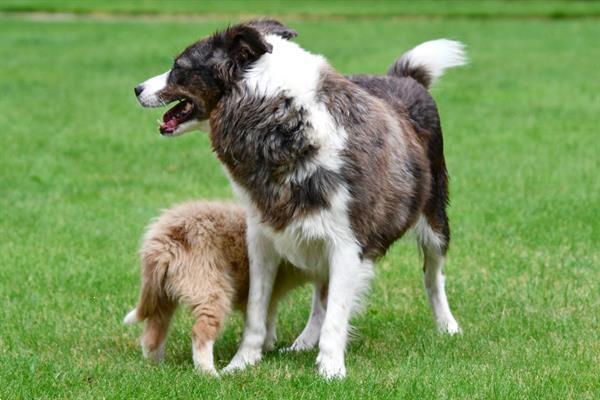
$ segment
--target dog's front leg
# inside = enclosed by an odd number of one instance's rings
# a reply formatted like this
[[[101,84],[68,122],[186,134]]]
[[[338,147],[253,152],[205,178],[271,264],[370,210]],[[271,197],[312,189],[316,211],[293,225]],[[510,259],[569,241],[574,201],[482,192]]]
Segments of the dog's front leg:
[[[346,374],[345,361],[345,350],[347,339],[350,319],[352,311],[357,309],[369,285],[373,272],[372,262],[367,260],[361,260],[358,246],[354,245],[342,246],[337,245],[332,250],[330,259],[329,282],[326,312],[319,343],[319,354],[317,358],[318,372],[327,379],[343,378]]]
[[[243,369],[248,366],[256,364],[261,358],[263,345],[265,341],[267,330],[267,316],[269,304],[280,258],[275,251],[271,241],[260,232],[257,226],[249,222],[247,235],[249,262],[249,289],[244,332],[242,342],[237,352],[230,363],[223,369],[226,373]]]

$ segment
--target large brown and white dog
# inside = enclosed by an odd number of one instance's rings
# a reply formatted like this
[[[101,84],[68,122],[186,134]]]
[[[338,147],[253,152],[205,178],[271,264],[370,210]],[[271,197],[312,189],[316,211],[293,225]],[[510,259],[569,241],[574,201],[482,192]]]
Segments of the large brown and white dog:
[[[342,76],[333,69],[322,56],[310,53],[290,40],[296,33],[276,21],[264,20],[235,25],[191,45],[178,56],[170,70],[139,85],[134,91],[144,107],[154,107],[180,101],[164,115],[160,130],[164,136],[178,135],[196,128],[202,120],[209,120],[212,146],[218,158],[225,166],[234,190],[247,208],[247,236],[250,265],[250,282],[245,330],[241,346],[225,371],[241,369],[259,361],[266,336],[268,308],[278,265],[283,258],[311,276],[318,294],[327,285],[329,295],[324,302],[314,295],[311,318],[296,349],[302,350],[319,344],[318,371],[328,379],[346,375],[345,352],[350,316],[359,304],[373,274],[373,262],[410,228],[414,227],[424,254],[424,280],[427,293],[439,330],[453,334],[460,329],[449,308],[444,287],[443,265],[449,242],[447,173],[444,158],[441,126],[435,103],[426,89],[449,67],[465,64],[465,57],[461,43],[442,39],[423,43],[400,57],[384,76]]]

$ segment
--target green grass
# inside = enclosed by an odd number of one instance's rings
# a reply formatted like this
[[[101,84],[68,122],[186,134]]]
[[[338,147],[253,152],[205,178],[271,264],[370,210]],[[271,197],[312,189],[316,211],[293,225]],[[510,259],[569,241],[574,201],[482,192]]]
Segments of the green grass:
[[[412,240],[401,240],[378,265],[368,309],[353,321],[358,333],[347,350],[348,378],[342,382],[325,383],[314,371],[315,351],[299,355],[268,354],[260,365],[245,372],[215,380],[197,375],[192,369],[190,342],[191,319],[181,311],[173,328],[164,365],[151,366],[142,359],[138,346],[140,327],[123,327],[121,319],[135,302],[140,281],[136,253],[143,227],[160,209],[189,198],[231,198],[231,191],[204,133],[198,133],[171,140],[160,138],[154,121],[162,111],[141,109],[133,98],[133,85],[168,68],[173,56],[189,42],[227,23],[231,18],[195,22],[79,20],[56,22],[31,21],[8,15],[0,17],[0,138],[0,399],[59,398],[505,398],[592,399],[600,397],[600,318],[600,198],[598,123],[600,82],[597,78],[600,26],[595,20],[437,19],[294,21],[302,46],[325,55],[338,70],[347,73],[382,73],[401,52],[425,40],[446,36],[466,42],[472,64],[448,73],[434,90],[442,116],[451,181],[453,239],[447,269],[449,298],[465,334],[451,338],[437,336],[422,287],[420,259]],[[309,292],[305,289],[292,296],[283,307],[279,322],[280,347],[290,343],[302,328],[309,311]],[[235,352],[242,328],[239,316],[234,316],[216,347],[217,365],[222,368]]]
[[[600,16],[600,3],[586,0],[514,0],[509,2],[500,0],[431,0],[409,1],[387,0],[335,0],[331,1],[311,0],[294,1],[282,0],[248,0],[244,1],[220,0],[205,0],[201,1],[175,0],[166,1],[148,0],[75,0],[65,1],[37,0],[4,0],[0,5],[0,11],[21,12],[35,11],[85,13],[148,14],[219,15],[248,15],[281,14],[296,18],[317,18],[330,17],[353,18],[424,17],[456,17],[479,18],[514,17],[526,18],[533,17],[551,18],[594,17]]]

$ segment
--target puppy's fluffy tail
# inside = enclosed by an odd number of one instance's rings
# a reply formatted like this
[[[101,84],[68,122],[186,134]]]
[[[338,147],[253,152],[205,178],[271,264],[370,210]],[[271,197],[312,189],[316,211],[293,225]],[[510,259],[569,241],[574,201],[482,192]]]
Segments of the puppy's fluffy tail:
[[[123,323],[128,325],[132,325],[136,323],[141,322],[153,315],[160,313],[162,309],[161,305],[168,300],[163,287],[164,278],[168,268],[168,263],[158,259],[161,257],[153,257],[149,254],[142,254],[142,281],[140,297],[138,305],[125,316]]]
[[[411,77],[423,85],[424,87],[428,88],[440,77],[441,77],[446,69],[457,66],[465,65],[467,61],[464,45],[460,42],[446,39],[440,39],[426,42],[419,45],[404,54],[392,65],[388,71],[388,75],[399,77]]]
[[[139,322],[140,322],[140,320],[137,314],[137,308],[135,308],[129,312],[123,319],[123,323],[127,325],[133,325]]]

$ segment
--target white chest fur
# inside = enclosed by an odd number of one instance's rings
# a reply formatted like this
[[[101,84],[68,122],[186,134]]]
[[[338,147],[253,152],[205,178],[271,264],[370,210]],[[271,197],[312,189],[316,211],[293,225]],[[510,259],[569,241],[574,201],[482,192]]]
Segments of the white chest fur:
[[[301,233],[297,230],[286,229],[285,231],[271,234],[270,238],[278,254],[283,258],[298,268],[302,269],[306,274],[318,277],[324,276],[328,270],[328,244],[325,239],[314,239],[296,240],[297,236]],[[269,231],[268,227],[262,231]]]
[[[249,213],[248,224],[255,224],[258,231],[268,238],[279,255],[297,267],[314,276],[321,276],[326,275],[329,269],[330,252],[333,246],[342,246],[355,247],[357,243],[354,233],[351,229],[347,213],[347,206],[349,195],[346,187],[340,187],[331,197],[329,207],[291,221],[283,230],[275,231],[268,225],[262,222],[260,212],[252,202],[246,190],[230,179],[234,191]]]

